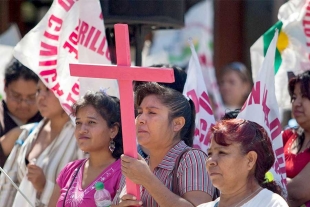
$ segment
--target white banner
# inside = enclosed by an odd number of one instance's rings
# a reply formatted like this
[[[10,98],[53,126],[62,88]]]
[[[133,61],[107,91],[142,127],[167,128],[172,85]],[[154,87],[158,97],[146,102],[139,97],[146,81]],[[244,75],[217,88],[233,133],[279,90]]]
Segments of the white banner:
[[[98,90],[98,88],[109,88],[107,94],[118,96],[118,89],[116,80],[96,80],[90,79],[80,90],[80,84],[78,78],[70,76],[69,67],[69,63],[87,63],[110,64],[110,58],[100,4],[98,0],[83,0],[75,1],[55,0],[47,13],[37,26],[28,33],[18,44],[14,49],[14,56],[26,66],[36,72],[47,87],[50,88],[59,99],[64,110],[69,114],[71,105],[78,99],[81,91],[85,92],[88,89]],[[95,85],[97,89],[92,86]]]
[[[281,6],[279,10],[278,17],[279,21],[259,38],[251,47],[251,60],[253,79],[256,79],[256,77],[264,59],[265,54],[273,36],[275,29],[279,29],[279,37],[276,45],[275,66],[275,88],[276,96],[279,106],[283,109],[291,109],[290,97],[287,89],[288,83],[288,77],[287,72],[292,72],[296,75],[310,69],[310,36],[309,32],[310,26],[310,0],[291,0]]]
[[[193,44],[191,43],[190,45],[192,56],[189,62],[189,67],[187,73],[187,77],[185,85],[183,94],[188,97],[194,102],[196,111],[196,115],[195,126],[196,124],[194,139],[194,147],[202,150],[206,152],[207,149],[210,143],[210,138],[209,129],[214,125],[215,121],[210,101],[206,87],[204,81],[201,68],[198,57]]]
[[[252,90],[241,111],[237,118],[248,120],[255,122],[259,124],[264,127],[268,134],[272,142],[272,146],[274,151],[275,157],[275,163],[270,171],[273,175],[275,179],[284,190],[286,189],[286,174],[284,154],[283,147],[282,135],[281,133],[282,129],[281,124],[279,118],[279,108],[276,100],[275,91],[274,68],[274,64],[276,44],[278,37],[278,32],[277,30],[270,44],[266,55],[264,60],[262,66],[259,71]]]

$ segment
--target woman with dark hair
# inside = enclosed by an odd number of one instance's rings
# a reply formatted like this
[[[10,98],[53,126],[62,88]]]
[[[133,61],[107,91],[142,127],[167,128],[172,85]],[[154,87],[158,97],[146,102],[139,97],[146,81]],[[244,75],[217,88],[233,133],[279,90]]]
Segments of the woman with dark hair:
[[[141,200],[137,200],[133,195],[126,194],[126,187],[123,178],[121,182],[123,186],[118,193],[113,202],[117,206],[145,206],[150,207],[167,206],[171,207],[175,206],[182,207],[196,206],[205,202],[211,201],[214,193],[214,188],[208,177],[205,164],[206,156],[202,151],[192,149],[195,118],[195,111],[193,102],[188,100],[179,92],[170,88],[167,88],[156,83],[146,83],[139,86],[135,93],[135,102],[138,114],[136,118],[136,133],[139,144],[148,150],[149,154],[146,160],[140,157],[137,159],[122,155],[122,173],[135,183],[141,185]]]
[[[248,70],[244,64],[240,62],[233,62],[229,64],[228,64],[222,69],[219,83],[219,87],[220,91],[225,107],[231,110],[241,108],[250,92],[252,87],[252,81],[251,76]]]
[[[38,108],[44,119],[37,124],[28,124],[22,127],[22,132],[9,139],[17,140],[3,168],[32,204],[27,203],[25,199],[14,187],[3,172],[0,176],[0,206],[16,207],[47,206],[54,188],[57,175],[66,164],[74,160],[79,159],[84,157],[82,151],[78,149],[74,134],[74,126],[69,117],[62,108],[60,103],[53,91],[46,87],[42,81],[39,81],[37,87],[36,100]]]
[[[20,63],[17,59],[13,58],[11,62],[5,69],[4,90],[7,97],[0,103],[0,167],[4,166],[5,162],[11,151],[14,146],[16,139],[20,134],[24,130],[22,126],[26,124],[42,121],[42,117],[38,109],[36,102],[36,98],[37,86],[39,78],[34,72],[25,66]]]
[[[94,187],[95,183],[99,181],[103,182],[105,187],[110,193],[113,199],[119,186],[119,182],[121,177],[121,162],[119,158],[123,152],[121,126],[119,98],[109,96],[102,92],[87,92],[81,100],[77,101],[72,107],[73,114],[76,118],[76,123],[75,134],[79,148],[83,151],[89,153],[89,158],[72,162],[67,165],[60,173],[57,179],[57,185],[54,190],[53,196],[48,205],[52,207],[73,206],[79,206],[96,207],[94,196],[95,191]]]
[[[304,204],[306,207],[310,207],[310,168],[310,71],[306,71],[289,80],[289,93],[291,97],[292,107],[292,113],[299,126],[297,129],[288,129],[283,132],[283,138],[284,152],[286,164],[287,181],[288,199],[289,206],[300,206]]]
[[[276,182],[265,179],[265,175],[274,164],[275,158],[270,139],[264,129],[259,125],[250,121],[238,119],[232,119],[230,120],[222,120],[215,124],[211,129],[211,142],[209,150],[208,148],[207,170],[214,185],[220,190],[221,194],[219,198],[214,201],[198,206],[201,207],[221,207],[225,206],[236,207],[272,207],[270,206],[284,207],[288,206],[286,202],[281,196],[281,189]]]

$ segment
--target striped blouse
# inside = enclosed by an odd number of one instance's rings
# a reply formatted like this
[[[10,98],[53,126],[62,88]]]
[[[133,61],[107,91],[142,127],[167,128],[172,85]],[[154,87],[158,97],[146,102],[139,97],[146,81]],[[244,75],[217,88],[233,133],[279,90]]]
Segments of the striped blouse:
[[[179,191],[181,196],[187,192],[194,191],[203,191],[207,193],[212,197],[215,190],[207,173],[206,166],[206,156],[203,152],[196,150],[192,150],[183,155],[182,159],[179,164],[177,172]],[[172,182],[173,170],[175,162],[178,157],[187,146],[184,141],[180,141],[180,142],[170,149],[170,150],[159,165],[155,168],[153,172],[160,181],[168,188],[172,191]],[[140,188],[141,201],[143,202],[143,206],[152,207],[156,207],[160,206],[157,203],[142,185]],[[117,192],[112,204],[118,204],[122,196],[126,194],[125,178],[123,176],[120,182],[120,188]],[[147,163],[150,160],[146,159]]]

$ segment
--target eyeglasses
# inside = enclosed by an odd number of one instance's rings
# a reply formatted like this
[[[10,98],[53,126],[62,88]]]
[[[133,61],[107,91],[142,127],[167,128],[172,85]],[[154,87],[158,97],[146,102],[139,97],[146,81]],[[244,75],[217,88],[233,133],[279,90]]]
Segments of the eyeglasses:
[[[25,98],[22,98],[20,94],[15,93],[9,90],[8,89],[7,97],[13,101],[19,104],[20,104],[24,101],[26,104],[30,105],[35,104],[36,100],[36,96],[34,94],[32,98],[32,96],[24,99]]]

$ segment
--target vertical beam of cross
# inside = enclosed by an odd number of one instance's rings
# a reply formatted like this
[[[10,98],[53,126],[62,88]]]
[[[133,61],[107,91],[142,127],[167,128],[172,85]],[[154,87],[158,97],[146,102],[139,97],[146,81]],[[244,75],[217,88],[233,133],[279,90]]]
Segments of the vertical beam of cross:
[[[130,49],[128,29],[128,25],[124,24],[115,24],[115,31],[116,51],[117,59],[117,66],[109,65],[81,64],[70,64],[70,72],[72,76],[100,78],[117,79],[119,84],[122,127],[124,154],[136,158],[138,157],[137,151],[136,140],[134,109],[133,88],[132,84],[133,80],[140,81],[167,82],[169,83],[174,82],[174,74],[172,68],[135,67],[131,67]],[[140,186],[134,183],[130,180],[126,178],[126,187],[127,193],[135,196],[140,200]]]

